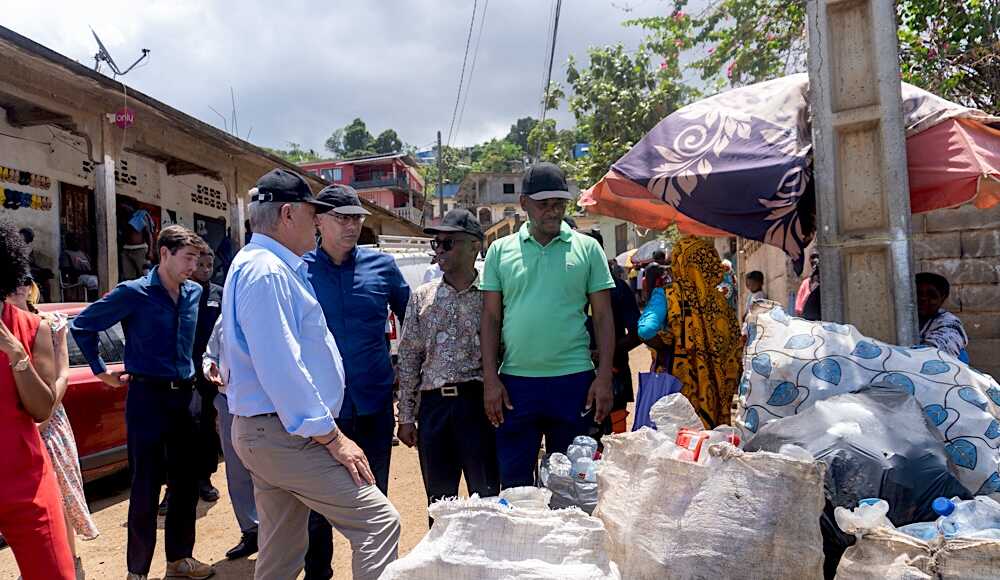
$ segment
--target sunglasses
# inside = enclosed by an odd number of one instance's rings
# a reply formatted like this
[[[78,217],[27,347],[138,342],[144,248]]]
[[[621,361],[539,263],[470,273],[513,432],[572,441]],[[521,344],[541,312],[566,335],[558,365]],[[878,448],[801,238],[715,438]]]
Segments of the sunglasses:
[[[442,240],[432,239],[430,242],[431,248],[435,250],[441,248],[445,251],[451,251],[454,247],[460,240],[448,239]]]

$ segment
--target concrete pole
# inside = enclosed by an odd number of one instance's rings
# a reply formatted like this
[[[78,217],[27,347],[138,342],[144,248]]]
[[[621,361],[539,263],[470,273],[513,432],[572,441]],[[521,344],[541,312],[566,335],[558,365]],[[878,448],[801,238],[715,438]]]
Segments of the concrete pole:
[[[909,242],[910,207],[894,5],[892,0],[808,0],[809,68],[818,228],[818,246],[820,251],[823,319],[853,324],[864,334],[902,346],[918,342],[912,260]]]
[[[97,120],[100,131],[100,162],[96,165],[95,180],[95,212],[97,235],[97,263],[100,293],[105,294],[117,284],[119,275],[118,264],[116,194],[116,186],[115,173],[117,160],[122,147],[122,132],[112,125],[102,113]]]
[[[437,154],[438,176],[439,217],[443,219],[444,213],[444,203],[443,182],[444,164],[441,132],[437,131]]]

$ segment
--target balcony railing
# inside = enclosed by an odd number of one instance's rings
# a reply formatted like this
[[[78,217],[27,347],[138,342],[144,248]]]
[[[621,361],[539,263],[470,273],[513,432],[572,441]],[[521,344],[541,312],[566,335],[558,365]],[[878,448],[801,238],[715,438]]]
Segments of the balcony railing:
[[[356,189],[365,189],[389,187],[399,188],[408,191],[409,187],[408,181],[405,177],[401,176],[394,177],[390,176],[361,180],[354,180],[350,185]]]
[[[422,215],[422,210],[411,206],[401,207],[393,208],[392,211],[398,216],[402,218],[418,224],[420,223]]]

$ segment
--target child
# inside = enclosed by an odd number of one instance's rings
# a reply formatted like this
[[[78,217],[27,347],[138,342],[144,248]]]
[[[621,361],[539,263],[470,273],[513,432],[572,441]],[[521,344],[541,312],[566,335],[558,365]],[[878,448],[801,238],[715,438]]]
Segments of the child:
[[[746,302],[746,307],[744,315],[749,311],[753,301],[766,299],[767,297],[763,290],[764,276],[762,272],[758,271],[752,271],[745,275],[745,285],[749,293]]]

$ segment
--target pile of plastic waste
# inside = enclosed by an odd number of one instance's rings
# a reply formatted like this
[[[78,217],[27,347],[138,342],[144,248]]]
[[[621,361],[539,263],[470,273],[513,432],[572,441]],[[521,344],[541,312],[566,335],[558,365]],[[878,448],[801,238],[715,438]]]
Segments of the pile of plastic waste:
[[[835,516],[838,526],[846,533],[861,535],[879,528],[891,529],[928,543],[938,539],[966,538],[1000,540],[1000,503],[987,496],[978,496],[967,501],[957,497],[952,498],[938,497],[932,503],[932,508],[940,517],[934,522],[918,522],[896,528],[886,516],[890,508],[889,504],[884,500],[872,498],[862,500],[857,508],[850,510],[841,507],[835,508]]]
[[[553,493],[549,506],[554,509],[572,506],[578,507],[588,514],[592,513],[597,503],[597,491],[596,474],[601,462],[597,441],[589,436],[577,436],[564,453],[557,452],[544,457],[539,468],[539,482]]]

